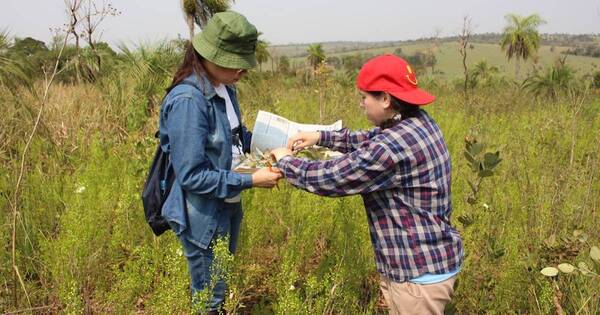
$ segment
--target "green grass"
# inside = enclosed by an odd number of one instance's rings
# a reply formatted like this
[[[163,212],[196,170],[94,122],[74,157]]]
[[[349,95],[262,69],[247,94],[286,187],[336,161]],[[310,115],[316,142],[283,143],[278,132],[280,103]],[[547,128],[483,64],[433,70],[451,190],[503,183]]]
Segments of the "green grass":
[[[485,61],[489,64],[498,67],[500,72],[510,77],[514,77],[515,73],[515,61],[507,61],[504,52],[500,49],[500,45],[479,43],[473,43],[474,49],[468,49],[468,66],[472,66],[481,61]],[[458,43],[442,43],[435,49],[438,62],[435,68],[444,73],[436,76],[446,79],[452,79],[461,77],[463,72],[462,63],[462,59],[459,53],[459,47]],[[346,52],[329,54],[327,56],[334,56],[341,57],[345,55],[352,55],[357,53],[377,55],[387,53],[393,53],[399,46],[405,54],[410,55],[420,51],[425,51],[433,46],[427,43],[419,43],[417,44],[411,44]],[[589,74],[600,69],[600,58],[581,56],[568,55],[567,59],[567,64],[577,70],[579,75]],[[559,57],[565,56],[559,52],[566,50],[569,47],[556,47],[551,52],[551,46],[541,46],[539,53],[539,59],[538,64],[541,66],[548,66],[554,64]],[[521,62],[521,74],[523,77],[532,70],[533,64],[531,60],[526,62]],[[306,57],[296,57],[291,59],[294,63],[301,64],[305,62]],[[265,65],[265,69],[270,69],[270,66]]]
[[[139,194],[155,145],[156,111],[146,111],[148,96],[152,102],[161,97],[157,77],[144,81],[144,76],[124,71],[97,84],[57,85],[44,114],[45,129],[36,136],[26,164],[27,171],[20,198],[17,232],[17,265],[22,273],[31,305],[19,285],[13,282],[11,256],[12,215],[9,198],[1,198],[0,236],[5,249],[0,256],[0,310],[7,312],[42,306],[50,313],[185,314],[190,312],[187,266],[177,240],[171,232],[156,238],[144,221]],[[450,309],[457,314],[555,314],[555,295],[566,314],[599,314],[600,280],[579,274],[561,275],[552,280],[540,274],[542,268],[564,262],[575,264],[585,261],[599,272],[600,268],[587,257],[591,245],[600,245],[600,117],[600,92],[590,90],[581,101],[563,95],[558,100],[537,99],[511,86],[493,86],[472,91],[469,103],[448,81],[426,87],[439,98],[426,109],[442,128],[452,157],[453,222],[464,239],[466,258]],[[234,264],[227,308],[239,314],[381,314],[378,280],[361,197],[323,198],[296,189],[282,182],[277,190],[254,189],[243,192],[244,214],[241,238]],[[300,122],[319,122],[319,105],[324,108],[323,124],[342,119],[349,128],[369,128],[358,105],[359,98],[351,83],[338,77],[308,78],[252,73],[237,86],[246,124],[251,128],[258,110],[267,110]],[[38,105],[26,90],[13,95],[0,93],[0,105],[12,114],[0,117],[2,130],[9,130],[1,161],[0,189],[6,197],[13,192],[24,140],[31,127],[30,116],[23,103],[35,110]],[[464,136],[472,135],[487,145],[486,150],[500,150],[502,159],[497,175],[485,180],[477,202],[471,206],[466,200],[471,192],[466,180],[473,176],[463,155]],[[589,237],[584,243],[572,238],[573,230],[583,230]],[[463,215],[474,218],[468,227],[457,220]],[[13,286],[19,301],[13,302]],[[486,50],[476,44],[474,52]]]

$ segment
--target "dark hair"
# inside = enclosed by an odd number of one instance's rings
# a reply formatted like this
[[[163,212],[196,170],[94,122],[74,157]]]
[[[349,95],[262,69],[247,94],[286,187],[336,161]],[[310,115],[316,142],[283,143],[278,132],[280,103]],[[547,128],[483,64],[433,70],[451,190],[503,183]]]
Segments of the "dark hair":
[[[394,110],[401,116],[401,120],[408,118],[415,117],[418,113],[420,109],[419,106],[409,103],[399,99],[388,93],[391,99],[391,103]],[[382,91],[365,91],[374,97],[379,99],[379,98],[383,97],[386,92]],[[382,128],[394,121],[384,122]]]
[[[183,61],[181,65],[176,72],[174,76],[171,84],[166,90],[167,93],[171,91],[178,84],[194,72],[198,74],[205,73],[204,66],[203,68],[202,62],[204,59],[192,46],[191,42],[188,42]]]

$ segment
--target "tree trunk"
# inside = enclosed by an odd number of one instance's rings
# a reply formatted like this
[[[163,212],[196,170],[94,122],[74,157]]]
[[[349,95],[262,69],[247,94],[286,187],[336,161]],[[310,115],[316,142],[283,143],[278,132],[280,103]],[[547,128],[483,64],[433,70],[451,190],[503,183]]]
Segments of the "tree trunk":
[[[194,20],[192,15],[186,15],[186,20],[188,27],[190,38],[190,40],[191,42],[194,36]]]
[[[464,94],[465,98],[468,98],[468,85],[469,75],[466,60],[467,58],[466,43],[465,41],[465,46],[463,49],[462,63],[463,65],[465,79],[464,82]]]
[[[95,30],[95,28],[91,20],[92,16],[91,8],[92,6],[90,2],[88,5],[88,10],[86,18],[87,26],[87,36],[88,44],[95,56],[97,67],[98,72],[102,71],[101,70],[101,66],[102,61],[100,55],[99,55],[95,44],[93,38],[93,34]],[[95,81],[94,77],[91,81]],[[94,76],[92,73],[92,77]]]

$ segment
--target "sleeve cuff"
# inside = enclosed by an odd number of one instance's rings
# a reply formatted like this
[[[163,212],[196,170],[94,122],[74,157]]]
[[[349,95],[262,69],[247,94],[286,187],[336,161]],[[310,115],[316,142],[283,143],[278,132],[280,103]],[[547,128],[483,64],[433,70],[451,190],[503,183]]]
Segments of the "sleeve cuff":
[[[250,174],[241,174],[241,183],[242,189],[245,189],[252,188],[253,185],[252,180],[252,175]]]
[[[279,160],[276,165],[283,173],[285,176],[285,168],[286,168],[288,163],[292,161],[294,158],[293,156],[287,155],[286,155]]]
[[[331,142],[331,138],[332,136],[330,131],[320,131],[320,137],[317,143],[317,145],[322,146],[327,146],[327,144]]]

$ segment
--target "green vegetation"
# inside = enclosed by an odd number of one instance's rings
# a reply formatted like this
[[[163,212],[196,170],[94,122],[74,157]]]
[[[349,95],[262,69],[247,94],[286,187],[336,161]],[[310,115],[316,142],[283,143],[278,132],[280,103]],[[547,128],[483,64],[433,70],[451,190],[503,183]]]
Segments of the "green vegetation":
[[[509,61],[505,58],[505,54],[501,50],[499,44],[478,43],[474,43],[470,49],[468,63],[470,68],[481,61],[485,61],[491,66],[495,66],[501,71],[502,75],[512,79],[515,75],[514,72],[516,60]],[[459,51],[459,46],[458,42],[444,42],[439,45],[436,55],[437,62],[435,66],[436,73],[432,76],[444,80],[453,80],[461,77],[463,72]],[[346,56],[362,55],[371,57],[379,54],[388,53],[393,53],[399,46],[402,50],[402,53],[406,56],[426,51],[431,45],[427,43],[418,43],[416,44],[410,44],[380,48],[367,49],[356,52],[335,53],[327,54],[327,57],[335,57],[342,58]],[[556,46],[541,46],[538,52],[537,65],[532,62],[521,65],[522,78],[532,73],[534,67],[539,65],[546,66],[554,64],[557,59],[564,56],[561,52],[568,50],[570,47]],[[566,62],[569,65],[581,75],[591,74],[591,72],[600,71],[600,58],[581,56],[568,55]],[[296,64],[298,68],[305,63],[305,57],[295,57],[290,59],[291,63]],[[431,72],[425,73],[429,76]]]
[[[268,50],[268,45],[269,45],[267,41],[260,39],[257,41],[256,50],[256,57],[259,68],[259,70],[262,70],[262,64],[268,61],[271,57],[270,53]],[[259,36],[263,34],[259,33]]]
[[[308,54],[307,59],[308,63],[315,69],[325,60],[325,54],[321,44],[313,44],[309,46],[307,50]]]
[[[45,100],[42,93],[43,73],[38,66],[51,64],[61,45],[44,46],[29,40],[22,45],[35,52],[30,55],[12,54],[16,42],[7,35],[0,37],[0,153],[0,240],[6,250],[0,251],[0,311],[7,312],[29,309],[31,313],[189,314],[192,309],[187,268],[180,245],[171,232],[155,238],[144,220],[140,197],[141,186],[156,144],[157,113],[161,98],[181,55],[181,42],[142,46],[105,54],[101,68],[93,68],[94,80],[80,80],[71,64],[73,47],[68,46],[59,65],[60,74]],[[470,58],[474,64],[468,102],[453,79],[461,72],[457,43],[441,43],[436,53],[436,74],[422,77],[420,83],[439,98],[426,109],[441,126],[451,153],[453,165],[453,223],[463,235],[466,258],[449,312],[459,314],[550,314],[562,311],[568,314],[596,314],[600,313],[598,248],[600,237],[600,98],[598,72],[590,72],[593,57],[570,56],[561,64],[555,62],[561,48],[540,47],[539,63],[552,68],[531,67],[524,82],[513,80],[499,45],[475,43]],[[282,183],[277,190],[250,190],[242,193],[245,212],[238,252],[233,261],[226,254],[220,255],[231,286],[226,308],[240,314],[382,314],[383,310],[362,200],[357,196],[342,198],[320,198]],[[250,128],[259,109],[277,113],[299,122],[331,122],[341,118],[349,128],[368,128],[353,83],[353,71],[361,64],[355,53],[336,54],[342,67],[337,71],[323,63],[307,72],[294,72],[293,64],[280,56],[277,71],[251,71],[238,86],[245,122]],[[21,157],[40,109],[42,119],[23,162]],[[421,43],[403,46],[401,52],[409,56],[430,46]],[[550,278],[540,272],[549,266],[563,271]],[[18,192],[16,188],[22,161],[25,172]],[[367,52],[376,53],[396,46]]]
[[[505,17],[509,23],[509,25],[505,27],[503,37],[501,41],[501,47],[506,53],[507,58],[510,60],[514,58],[516,61],[516,74],[518,77],[519,71],[520,60],[526,61],[531,57],[535,57],[540,46],[540,36],[537,30],[538,26],[545,23],[539,16],[535,14],[525,17],[513,14],[510,14]]]

